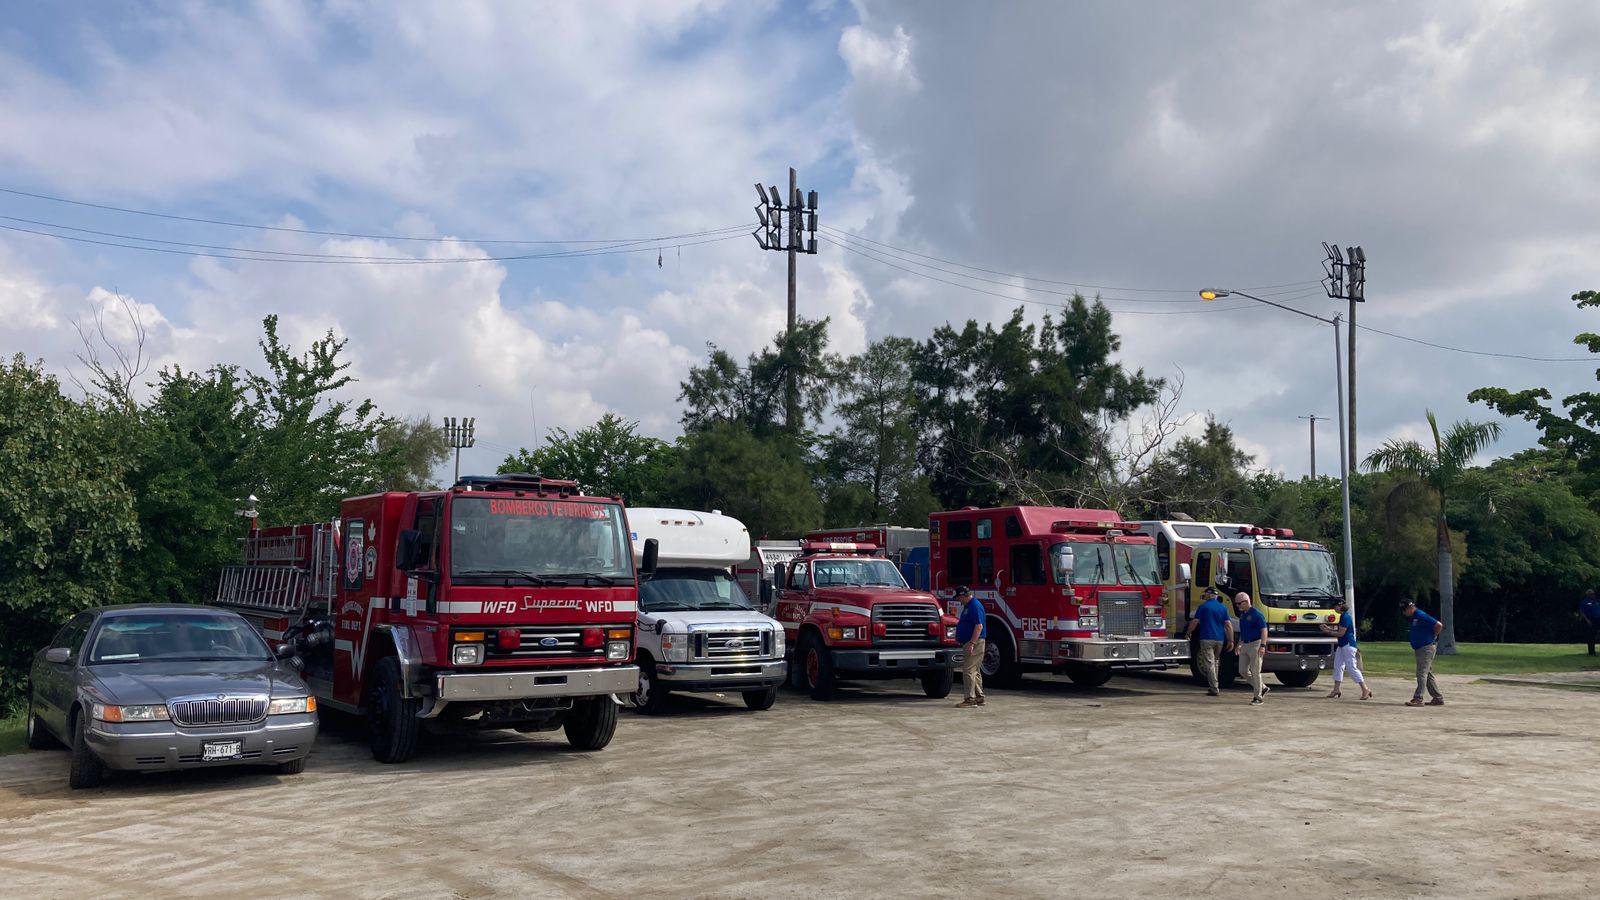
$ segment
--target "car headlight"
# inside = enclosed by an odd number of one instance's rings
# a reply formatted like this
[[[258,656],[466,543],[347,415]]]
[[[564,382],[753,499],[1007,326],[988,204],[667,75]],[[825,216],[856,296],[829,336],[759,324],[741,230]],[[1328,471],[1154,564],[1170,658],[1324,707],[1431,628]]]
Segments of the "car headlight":
[[[689,637],[687,634],[662,634],[660,640],[661,660],[667,662],[687,662]]]
[[[485,652],[483,644],[456,644],[452,646],[451,658],[452,664],[464,666],[482,664]]]
[[[606,645],[606,657],[608,661],[615,661],[626,660],[630,654],[631,642],[626,640],[619,641],[609,641]]]
[[[301,714],[315,712],[317,707],[315,697],[308,697],[280,698],[269,701],[268,715]]]
[[[169,714],[166,705],[143,705],[123,706],[95,703],[92,707],[93,718],[107,722],[125,722],[169,720]]]

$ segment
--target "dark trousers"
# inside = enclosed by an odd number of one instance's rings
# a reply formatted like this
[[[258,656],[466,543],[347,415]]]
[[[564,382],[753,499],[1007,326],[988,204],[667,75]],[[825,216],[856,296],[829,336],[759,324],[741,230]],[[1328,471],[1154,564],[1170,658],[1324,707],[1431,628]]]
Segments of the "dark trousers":
[[[1596,654],[1596,649],[1597,639],[1600,639],[1600,622],[1587,621],[1586,624],[1589,632],[1588,641],[1588,654],[1592,656]]]

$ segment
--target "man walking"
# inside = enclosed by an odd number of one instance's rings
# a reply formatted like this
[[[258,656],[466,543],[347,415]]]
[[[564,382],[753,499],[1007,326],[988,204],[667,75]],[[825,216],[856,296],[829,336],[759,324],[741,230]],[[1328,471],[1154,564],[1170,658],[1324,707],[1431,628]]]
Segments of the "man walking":
[[[1580,614],[1588,627],[1588,655],[1596,655],[1597,638],[1600,638],[1600,599],[1594,589],[1588,589],[1580,603]]]
[[[1254,607],[1248,593],[1240,592],[1233,598],[1238,618],[1238,657],[1241,671],[1254,690],[1251,705],[1260,705],[1264,702],[1265,688],[1263,681],[1262,668],[1266,647],[1267,620],[1262,612]]]
[[[966,586],[956,588],[956,599],[963,604],[957,627],[957,639],[963,646],[964,657],[962,671],[966,695],[957,708],[968,708],[985,705],[985,697],[982,684],[982,664],[986,649],[986,614],[981,601],[971,594]]]
[[[1360,700],[1368,700],[1374,695],[1366,685],[1358,664],[1358,645],[1355,626],[1346,601],[1341,598],[1335,605],[1340,617],[1337,624],[1324,624],[1320,626],[1323,633],[1337,638],[1333,672],[1334,684],[1328,698],[1340,698],[1343,675],[1347,669],[1361,690]]]
[[[1207,588],[1204,593],[1205,601],[1195,610],[1186,630],[1186,637],[1194,638],[1198,634],[1199,665],[1208,683],[1207,696],[1218,696],[1218,672],[1222,648],[1233,642],[1234,632],[1232,621],[1215,588]]]
[[[1443,624],[1418,608],[1414,601],[1407,600],[1403,607],[1403,614],[1410,618],[1409,633],[1410,643],[1415,652],[1417,681],[1414,697],[1404,705],[1417,707],[1425,705],[1422,698],[1425,687],[1431,698],[1426,705],[1443,706],[1444,701],[1433,672],[1433,665],[1437,648],[1437,640],[1443,629]]]

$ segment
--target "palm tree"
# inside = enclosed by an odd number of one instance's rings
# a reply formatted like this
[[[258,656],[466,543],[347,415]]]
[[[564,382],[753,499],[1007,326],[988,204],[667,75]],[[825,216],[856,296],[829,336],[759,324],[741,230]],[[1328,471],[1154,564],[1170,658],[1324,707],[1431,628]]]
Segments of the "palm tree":
[[[1442,437],[1435,415],[1429,410],[1426,417],[1432,431],[1434,447],[1431,451],[1415,440],[1391,439],[1364,460],[1366,470],[1387,472],[1401,477],[1386,497],[1386,504],[1392,512],[1397,501],[1418,493],[1426,494],[1436,501],[1437,557],[1441,619],[1443,626],[1439,649],[1440,654],[1456,654],[1453,597],[1452,545],[1446,516],[1446,494],[1456,487],[1470,462],[1502,433],[1498,423],[1476,423],[1464,420],[1455,422]]]

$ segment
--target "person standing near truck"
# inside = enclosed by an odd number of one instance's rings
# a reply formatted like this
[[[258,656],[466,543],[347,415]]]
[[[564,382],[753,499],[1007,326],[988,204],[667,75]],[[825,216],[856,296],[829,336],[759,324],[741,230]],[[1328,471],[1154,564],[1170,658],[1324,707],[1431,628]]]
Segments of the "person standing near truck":
[[[1340,599],[1334,606],[1340,617],[1337,624],[1324,624],[1320,626],[1323,633],[1337,638],[1333,670],[1334,686],[1327,698],[1340,698],[1342,681],[1346,668],[1351,672],[1356,683],[1361,689],[1361,701],[1372,698],[1372,692],[1366,685],[1358,663],[1358,645],[1353,618],[1348,611],[1347,601]]]
[[[1266,692],[1262,672],[1262,664],[1266,650],[1267,621],[1263,613],[1254,607],[1249,593],[1241,592],[1234,597],[1235,610],[1238,616],[1239,629],[1237,651],[1241,673],[1252,686],[1253,694],[1251,705],[1262,705]]]
[[[1593,588],[1587,590],[1581,602],[1579,611],[1588,629],[1587,647],[1589,656],[1596,655],[1597,638],[1600,638],[1600,599]]]
[[[1423,706],[1424,687],[1432,698],[1426,705],[1444,706],[1444,700],[1438,686],[1433,670],[1438,638],[1443,629],[1442,623],[1418,608],[1414,601],[1407,600],[1402,609],[1403,614],[1410,618],[1409,633],[1410,642],[1415,654],[1417,684],[1413,698],[1404,705],[1411,706]]]
[[[957,627],[957,641],[962,644],[964,656],[962,668],[965,696],[957,708],[969,708],[986,704],[982,683],[982,663],[986,648],[986,614],[981,601],[970,593],[966,586],[956,588],[956,599],[963,603]]]
[[[1195,611],[1186,631],[1186,636],[1193,638],[1197,635],[1200,667],[1208,682],[1207,696],[1219,696],[1218,674],[1222,649],[1234,641],[1234,628],[1232,621],[1215,588],[1208,588],[1204,595],[1206,599]]]

